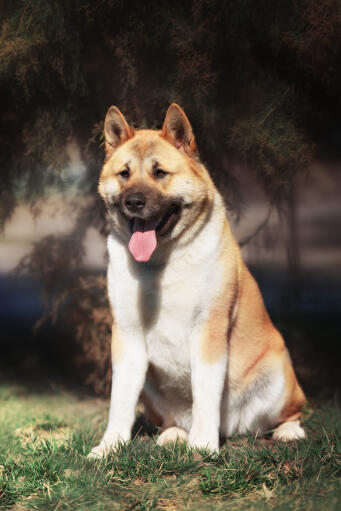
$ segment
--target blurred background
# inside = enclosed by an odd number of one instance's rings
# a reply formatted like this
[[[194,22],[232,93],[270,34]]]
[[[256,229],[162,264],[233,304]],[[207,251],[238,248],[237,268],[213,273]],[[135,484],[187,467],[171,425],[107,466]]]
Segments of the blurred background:
[[[173,101],[183,106],[192,123],[201,155],[225,199],[232,226],[251,271],[256,276],[272,319],[286,339],[300,380],[309,397],[326,398],[334,393],[341,383],[337,349],[340,341],[341,267],[341,2],[337,0],[266,1],[236,0],[205,0],[142,2],[114,0],[5,0],[1,2],[0,75],[1,104],[0,151],[0,318],[1,372],[4,378],[56,373],[101,395],[108,395],[110,379],[110,318],[105,287],[106,248],[105,241],[107,226],[104,208],[95,191],[103,158],[103,120],[109,105],[116,104],[135,128],[161,128],[168,105]]]

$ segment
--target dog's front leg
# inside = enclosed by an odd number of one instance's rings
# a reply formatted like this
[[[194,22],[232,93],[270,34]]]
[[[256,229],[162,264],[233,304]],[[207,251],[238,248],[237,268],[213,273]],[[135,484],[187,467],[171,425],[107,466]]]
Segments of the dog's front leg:
[[[189,436],[189,445],[198,448],[205,448],[209,450],[218,451],[219,443],[220,408],[227,368],[227,336],[226,319],[224,318],[223,323],[216,328],[212,328],[213,324],[209,325],[204,325],[193,334],[190,347],[191,353],[191,376],[193,401],[192,410],[192,424]]]
[[[105,456],[109,451],[117,446],[121,442],[125,442],[130,439],[132,426],[135,418],[135,410],[139,396],[142,390],[144,384],[148,362],[145,342],[143,337],[139,332],[130,330],[127,331],[119,330],[114,324],[112,336],[112,359],[113,373],[110,406],[108,424],[103,437],[99,445],[93,448],[89,456],[93,458]]]

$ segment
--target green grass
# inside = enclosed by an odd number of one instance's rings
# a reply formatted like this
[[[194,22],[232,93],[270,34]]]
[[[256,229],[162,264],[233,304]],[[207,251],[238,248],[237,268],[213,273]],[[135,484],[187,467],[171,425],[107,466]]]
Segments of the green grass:
[[[86,455],[99,438],[106,423],[107,403],[99,399],[79,397],[58,387],[40,394],[17,384],[1,384],[0,389],[0,509],[73,511],[82,510],[145,510],[255,510],[260,509],[293,510],[341,510],[341,455],[341,412],[335,400],[305,411],[305,424],[308,440],[287,444],[251,437],[230,439],[216,456],[192,451],[178,444],[166,448],[155,446],[155,439],[146,436],[138,437],[102,462],[87,461]]]

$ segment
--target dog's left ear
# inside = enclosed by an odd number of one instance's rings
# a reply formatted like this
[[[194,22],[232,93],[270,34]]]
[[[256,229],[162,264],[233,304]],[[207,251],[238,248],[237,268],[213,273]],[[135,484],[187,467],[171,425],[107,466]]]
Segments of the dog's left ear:
[[[177,103],[172,103],[168,108],[164,122],[161,134],[178,149],[183,151],[192,157],[198,157],[198,152],[191,124],[185,113]]]
[[[134,136],[134,131],[132,127],[128,124],[124,116],[116,106],[111,106],[108,111],[105,118],[104,125],[105,145],[105,149],[108,156],[110,156],[116,148],[125,142],[125,141]]]

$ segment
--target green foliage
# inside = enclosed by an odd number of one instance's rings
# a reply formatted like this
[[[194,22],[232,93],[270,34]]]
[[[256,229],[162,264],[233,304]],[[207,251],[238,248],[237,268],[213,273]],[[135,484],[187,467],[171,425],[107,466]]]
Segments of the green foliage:
[[[121,509],[154,510],[171,509],[234,510],[257,509],[338,510],[340,490],[340,437],[341,415],[336,400],[306,411],[305,424],[308,436],[307,440],[286,444],[262,439],[233,437],[223,446],[219,455],[189,450],[183,443],[158,448],[154,439],[146,436],[136,437],[102,461],[90,461],[85,457],[100,435],[98,424],[105,425],[107,411],[103,402],[84,396],[78,398],[54,384],[53,391],[47,390],[42,394],[28,388],[1,384],[0,389],[1,412],[0,455],[0,509],[41,510],[104,510]]]
[[[84,374],[84,368],[87,368],[87,374],[84,381],[98,394],[109,395],[111,386],[111,335],[112,319],[110,314],[106,288],[106,279],[102,276],[89,275],[76,278],[64,291],[62,295],[54,303],[52,310],[56,315],[64,312],[62,320],[74,328],[74,334],[78,346],[77,355],[73,361],[74,369]],[[68,300],[67,305],[63,307],[59,305],[66,300]]]
[[[259,115],[239,122],[231,129],[231,143],[243,155],[246,162],[253,162],[252,166],[268,195],[274,203],[281,202],[288,197],[293,180],[297,174],[305,172],[310,161],[311,147],[302,134],[296,130],[290,115],[283,113],[278,114],[275,110],[279,107],[275,105],[270,107]],[[287,152],[281,151],[284,145]]]
[[[73,201],[78,218],[71,232],[66,236],[50,236],[34,246],[32,254],[23,262],[22,268],[41,276],[47,296],[53,292],[57,304],[72,303],[77,308],[77,314],[65,313],[65,318],[85,319],[85,310],[100,308],[105,331],[111,320],[108,308],[104,320],[103,305],[99,299],[86,306],[84,277],[81,298],[79,284],[66,282],[75,271],[78,278],[84,252],[83,243],[87,228],[92,226],[105,233],[104,207],[95,199],[98,176],[103,157],[103,119],[110,104],[118,105],[132,124],[138,127],[160,127],[166,108],[171,101],[176,101],[184,107],[192,122],[202,156],[217,183],[225,194],[228,206],[236,211],[241,207],[237,180],[225,162],[242,162],[252,168],[271,201],[278,206],[286,201],[295,178],[323,148],[322,142],[340,122],[340,36],[341,5],[339,0],[288,2],[239,0],[224,2],[216,0],[160,1],[153,5],[143,2],[112,0],[97,2],[90,0],[15,0],[2,5],[0,36],[0,84],[2,103],[0,134],[1,151],[0,228],[4,226],[21,198],[35,206],[37,199],[53,190],[66,195],[71,193],[61,173],[68,162],[67,145],[70,141],[78,144],[87,172],[77,190],[80,200]],[[97,353],[107,353],[108,335],[102,332],[97,335],[88,322],[74,327],[84,336],[85,352],[99,360],[89,347],[99,343]],[[108,363],[102,360],[98,375],[102,374]],[[108,388],[105,379],[98,391]]]
[[[65,145],[69,137],[76,139],[80,145],[88,166],[99,168],[102,155],[97,144],[88,144],[93,129],[103,120],[106,110],[111,103],[117,103],[135,125],[156,127],[160,125],[164,111],[170,101],[175,100],[183,105],[193,121],[203,154],[218,182],[222,158],[231,152],[246,160],[264,183],[264,173],[277,183],[273,186],[268,185],[270,178],[266,180],[266,190],[277,199],[292,177],[311,158],[314,135],[336,118],[337,112],[330,110],[330,103],[338,100],[341,10],[339,1],[287,2],[259,2],[256,9],[250,0],[228,2],[193,0],[189,3],[160,1],[153,9],[141,3],[107,0],[95,5],[88,0],[52,1],[34,0],[29,2],[18,0],[3,8],[0,41],[0,85],[3,92],[3,106],[1,140],[6,146],[1,163],[2,172],[6,177],[6,194],[15,199],[15,184],[28,173],[35,175],[35,180],[30,175],[28,196],[38,188],[42,194],[45,184],[40,178],[49,169],[56,173],[65,163]],[[291,103],[278,101],[284,90],[290,90]],[[11,208],[3,208],[1,218],[5,219]],[[97,174],[89,172],[89,180],[95,183]]]

